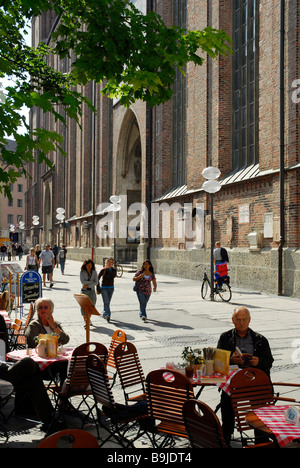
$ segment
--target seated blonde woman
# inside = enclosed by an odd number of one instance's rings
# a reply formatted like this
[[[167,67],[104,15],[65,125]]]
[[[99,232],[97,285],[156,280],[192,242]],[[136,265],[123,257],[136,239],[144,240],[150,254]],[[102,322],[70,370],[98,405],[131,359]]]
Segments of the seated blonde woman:
[[[54,304],[52,300],[48,298],[39,298],[35,303],[37,313],[38,317],[30,322],[25,332],[28,348],[35,348],[37,345],[37,339],[40,334],[54,334],[58,335],[58,344],[63,345],[69,342],[70,337],[63,329],[60,323],[54,320],[53,316]],[[42,376],[43,380],[52,380],[55,375],[59,374],[61,384],[63,383],[67,375],[67,371],[68,361],[58,361],[51,364],[42,371]]]
[[[53,315],[54,308],[54,304],[52,300],[48,298],[39,298],[35,303],[37,313],[38,317],[30,322],[25,332],[28,348],[34,348],[37,344],[36,338],[38,338],[39,334],[54,334],[58,335],[58,341],[59,345],[63,345],[69,342],[70,337],[63,329],[60,323],[54,320]]]

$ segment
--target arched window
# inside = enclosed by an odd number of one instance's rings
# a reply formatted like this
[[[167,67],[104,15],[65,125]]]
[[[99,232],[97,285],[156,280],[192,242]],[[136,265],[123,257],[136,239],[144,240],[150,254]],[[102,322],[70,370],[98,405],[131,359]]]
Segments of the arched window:
[[[258,149],[257,138],[258,132],[257,128],[258,120],[258,18],[258,0],[233,0],[233,39],[234,43],[233,66],[233,117],[232,166],[234,170],[258,163]]]
[[[176,76],[173,89],[172,110],[172,158],[173,164],[172,171],[173,181],[173,186],[178,186],[186,184],[186,103],[187,99],[186,96],[187,92],[186,85],[186,78],[176,69]],[[187,25],[187,4],[186,0],[173,0],[173,24],[185,29]]]

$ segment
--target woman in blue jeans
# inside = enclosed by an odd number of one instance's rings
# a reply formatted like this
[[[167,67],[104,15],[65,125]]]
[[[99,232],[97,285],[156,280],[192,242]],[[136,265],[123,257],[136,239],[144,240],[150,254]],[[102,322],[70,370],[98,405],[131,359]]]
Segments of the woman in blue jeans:
[[[108,258],[106,261],[105,266],[100,272],[98,276],[98,281],[99,283],[102,276],[101,292],[104,308],[103,318],[105,318],[109,323],[111,315],[110,304],[111,300],[114,290],[114,279],[116,276],[116,270],[114,267],[114,262],[113,258]]]
[[[136,291],[140,306],[140,313],[139,315],[142,320],[145,321],[147,320],[146,307],[151,295],[152,291],[151,282],[153,283],[153,292],[155,292],[157,287],[156,279],[153,267],[150,261],[146,260],[143,264],[141,269],[137,271],[133,279],[133,281],[137,282],[137,286]]]

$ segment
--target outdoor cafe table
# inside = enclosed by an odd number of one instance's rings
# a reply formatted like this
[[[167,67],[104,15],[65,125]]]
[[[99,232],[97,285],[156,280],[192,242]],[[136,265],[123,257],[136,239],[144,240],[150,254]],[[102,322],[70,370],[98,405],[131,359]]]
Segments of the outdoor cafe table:
[[[64,353],[62,354],[58,354],[56,358],[43,358],[38,355],[33,348],[30,356],[25,348],[25,350],[17,350],[7,353],[6,357],[7,361],[18,361],[26,357],[30,357],[36,362],[37,362],[42,372],[46,368],[51,364],[61,361],[69,361],[71,358],[73,352],[73,348],[65,348]]]
[[[189,379],[194,387],[201,386],[197,393],[196,398],[198,399],[203,389],[207,386],[217,386],[226,393],[230,396],[230,382],[233,376],[237,373],[239,369],[231,370],[227,376],[219,376],[227,379],[221,382],[216,376],[208,376],[208,378],[204,378],[198,381],[197,378],[193,377]],[[164,376],[166,380],[172,380],[172,369],[167,369],[165,374],[164,372]]]
[[[274,440],[276,440],[280,447],[284,447],[295,439],[300,439],[300,427],[286,422],[284,412],[289,406],[281,406],[269,405],[255,410],[246,415],[246,419],[250,426],[261,431],[269,436]]]

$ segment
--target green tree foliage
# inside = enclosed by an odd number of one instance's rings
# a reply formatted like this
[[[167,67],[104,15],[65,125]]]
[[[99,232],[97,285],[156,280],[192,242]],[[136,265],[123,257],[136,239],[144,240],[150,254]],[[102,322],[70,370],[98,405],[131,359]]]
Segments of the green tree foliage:
[[[45,161],[51,168],[51,162],[47,156],[50,151],[58,149],[64,154],[61,147],[62,137],[54,131],[47,131],[42,128],[30,129],[21,112],[23,105],[30,109],[36,106],[53,115],[55,119],[65,123],[65,118],[70,117],[80,121],[82,101],[93,107],[77,90],[76,85],[84,85],[91,80],[105,83],[103,93],[111,98],[117,97],[123,105],[128,107],[139,98],[152,106],[163,103],[171,98],[176,69],[182,72],[188,61],[200,66],[207,54],[213,58],[226,54],[230,49],[231,40],[226,33],[209,27],[201,31],[186,31],[175,26],[167,27],[159,15],[152,12],[144,15],[128,0],[0,0],[0,77],[14,77],[15,85],[7,88],[4,95],[0,96],[0,148],[2,163],[0,170],[0,189],[10,196],[9,184],[26,172],[26,164],[38,154],[39,162]],[[51,8],[59,20],[50,45],[41,43],[34,49],[26,44],[24,37],[26,22]],[[50,67],[47,59],[52,53],[63,59],[67,56],[73,60],[70,71],[64,74]],[[5,147],[7,138],[13,138],[17,144],[16,152],[10,152]],[[22,125],[27,130],[21,135],[18,129]]]

